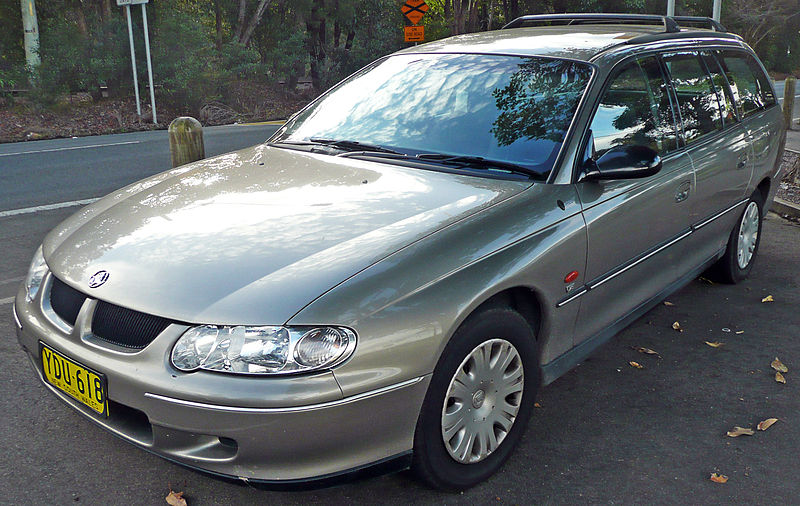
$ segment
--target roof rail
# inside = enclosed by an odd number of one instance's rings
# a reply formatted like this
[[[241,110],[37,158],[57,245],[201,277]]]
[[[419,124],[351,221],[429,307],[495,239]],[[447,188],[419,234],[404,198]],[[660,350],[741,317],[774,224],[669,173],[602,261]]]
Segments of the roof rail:
[[[677,22],[671,17],[659,15],[626,14],[594,13],[592,14],[562,14],[528,15],[519,17],[501,28],[506,29],[545,25],[551,23],[555,23],[563,25],[596,24],[660,24],[664,26],[664,33],[676,33],[681,31]]]
[[[720,23],[712,18],[695,16],[672,16],[679,26],[698,28],[709,28],[718,32],[727,32],[724,26]]]

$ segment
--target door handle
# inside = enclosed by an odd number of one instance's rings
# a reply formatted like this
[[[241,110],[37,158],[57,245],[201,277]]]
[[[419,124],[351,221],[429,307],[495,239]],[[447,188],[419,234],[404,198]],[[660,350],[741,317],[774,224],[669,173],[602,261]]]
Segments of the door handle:
[[[681,183],[677,190],[675,194],[675,202],[680,202],[684,201],[689,197],[691,188],[691,182],[687,181]]]
[[[740,169],[744,168],[747,164],[748,160],[748,156],[745,154],[740,157],[737,164],[737,168]]]

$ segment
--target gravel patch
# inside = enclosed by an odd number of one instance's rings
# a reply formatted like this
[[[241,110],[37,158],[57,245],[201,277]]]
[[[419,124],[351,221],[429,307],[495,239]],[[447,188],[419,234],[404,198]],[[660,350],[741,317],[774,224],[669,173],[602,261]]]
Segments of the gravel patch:
[[[782,180],[777,191],[777,197],[789,202],[800,205],[800,185],[798,185],[791,179],[795,179],[790,175]],[[786,174],[798,163],[800,163],[800,154],[789,151],[784,151],[783,160],[783,173]]]

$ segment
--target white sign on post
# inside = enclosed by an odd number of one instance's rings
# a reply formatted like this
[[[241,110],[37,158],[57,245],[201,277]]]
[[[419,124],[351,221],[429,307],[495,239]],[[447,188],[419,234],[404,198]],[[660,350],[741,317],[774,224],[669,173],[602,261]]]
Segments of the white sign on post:
[[[147,20],[146,5],[149,0],[116,0],[116,5],[125,7],[127,22],[132,64],[132,68],[137,109],[137,114],[141,117],[141,111],[136,64],[135,53],[130,12],[130,5],[141,5],[142,9],[143,25],[147,62],[150,93],[153,120],[153,124],[157,124],[157,118],[151,62],[149,37]]]

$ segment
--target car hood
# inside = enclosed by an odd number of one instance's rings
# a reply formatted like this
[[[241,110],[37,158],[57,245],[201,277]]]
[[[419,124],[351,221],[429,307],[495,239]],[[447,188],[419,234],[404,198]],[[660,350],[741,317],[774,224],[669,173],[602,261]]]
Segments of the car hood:
[[[332,287],[407,245],[527,188],[530,183],[465,176],[261,145],[177,168],[123,189],[81,210],[50,233],[43,244],[48,266],[61,280],[92,297],[136,310],[186,322],[218,324],[280,324]],[[88,279],[102,269],[110,273],[104,285],[89,289]]]

